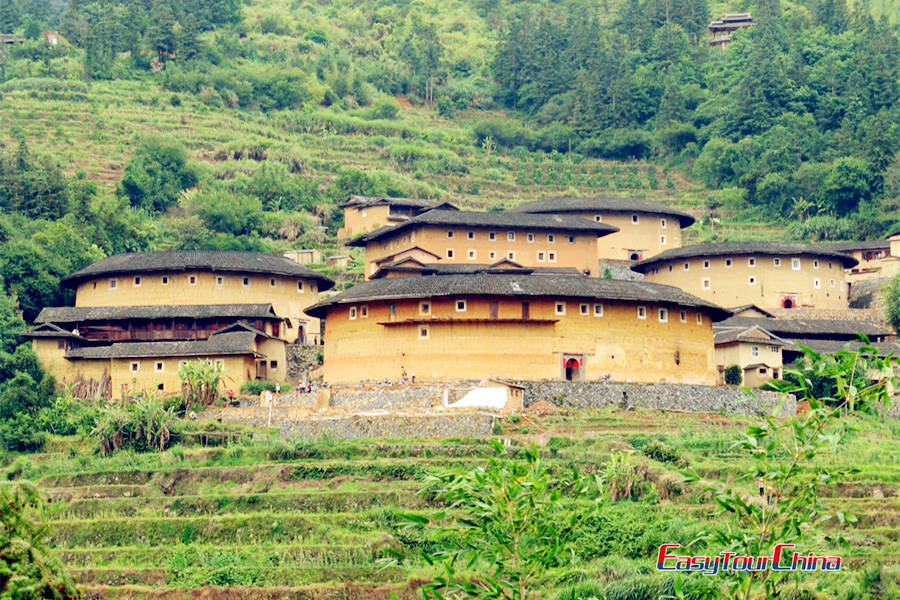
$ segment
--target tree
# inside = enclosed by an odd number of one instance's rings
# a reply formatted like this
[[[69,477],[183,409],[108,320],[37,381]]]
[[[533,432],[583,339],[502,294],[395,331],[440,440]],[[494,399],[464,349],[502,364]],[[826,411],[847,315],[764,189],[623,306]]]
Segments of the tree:
[[[142,142],[125,168],[125,172],[118,188],[118,194],[129,199],[132,206],[152,212],[163,212],[176,203],[180,193],[196,184],[198,178],[196,168],[190,163],[187,152],[180,143],[158,137],[151,137]]]
[[[439,550],[422,550],[424,561],[437,565],[441,572],[432,583],[422,587],[423,595],[430,598],[484,598],[524,600],[550,569],[565,566],[572,560],[576,534],[581,523],[597,513],[602,501],[600,477],[586,478],[576,473],[552,473],[540,458],[536,447],[524,450],[523,459],[510,458],[499,441],[493,440],[494,456],[485,464],[463,474],[449,471],[430,476],[423,492],[448,507],[429,516],[405,515],[409,529],[416,531],[424,528],[433,543],[425,547]],[[574,508],[575,499],[582,501]]]
[[[834,213],[840,216],[844,216],[855,210],[861,201],[868,199],[872,194],[872,177],[871,168],[868,162],[862,159],[853,157],[844,157],[834,161],[825,179],[825,195]]]
[[[884,289],[884,293],[886,308],[886,313],[887,319],[890,324],[896,331],[900,332],[900,272],[887,282]]]
[[[58,559],[54,558],[46,544],[46,539],[51,530],[45,523],[34,518],[42,513],[42,502],[36,487],[28,483],[17,483],[10,486],[0,486],[0,547],[5,549],[0,555],[0,597],[18,600],[37,598],[52,600],[74,600],[80,597],[80,593]]]
[[[726,384],[731,385],[740,385],[743,380],[743,375],[741,367],[736,364],[726,367],[724,378]]]

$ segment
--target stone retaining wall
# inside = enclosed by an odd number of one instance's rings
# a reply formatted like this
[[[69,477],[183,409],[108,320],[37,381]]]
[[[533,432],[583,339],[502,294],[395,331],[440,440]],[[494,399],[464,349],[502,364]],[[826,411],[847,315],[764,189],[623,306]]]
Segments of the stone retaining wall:
[[[455,414],[414,416],[393,414],[377,415],[355,415],[347,417],[321,417],[298,420],[284,420],[279,423],[281,437],[309,439],[325,434],[341,439],[392,438],[435,438],[477,436],[491,436],[496,417],[490,414],[478,413],[461,413]]]
[[[740,388],[679,384],[544,381],[518,381],[525,389],[525,407],[544,400],[557,406],[583,409],[607,407],[635,408],[704,413],[724,413],[744,415],[769,415],[783,399],[781,394],[774,392],[755,391],[756,399],[750,396]],[[780,416],[795,416],[797,407],[795,397],[789,396],[784,402]]]
[[[442,406],[446,395],[448,402],[454,402],[475,386],[475,383],[460,382],[443,384],[362,384],[351,386],[332,386],[330,406],[349,411],[402,410]]]

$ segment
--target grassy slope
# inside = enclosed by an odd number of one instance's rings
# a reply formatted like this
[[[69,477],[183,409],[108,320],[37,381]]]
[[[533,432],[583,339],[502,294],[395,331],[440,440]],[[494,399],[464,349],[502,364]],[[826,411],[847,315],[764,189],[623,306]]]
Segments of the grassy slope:
[[[47,510],[56,551],[95,597],[184,598],[183,590],[211,586],[239,586],[228,598],[275,597],[289,587],[301,598],[325,598],[341,589],[341,598],[386,598],[391,587],[403,598],[414,598],[415,581],[428,576],[428,569],[415,565],[382,570],[377,561],[387,546],[407,538],[397,527],[397,512],[427,510],[427,501],[415,494],[424,473],[436,467],[475,465],[487,449],[485,440],[450,440],[312,441],[300,445],[304,458],[291,458],[292,445],[262,441],[223,448],[175,448],[161,454],[137,455],[126,453],[99,459],[84,445],[61,442],[47,452],[18,460],[17,469],[27,478],[37,481],[54,500]],[[677,421],[662,413],[625,413],[605,410],[525,419],[504,425],[514,444],[527,444],[536,439],[550,445],[542,449],[552,464],[560,467],[573,462],[586,470],[597,470],[612,450],[633,453],[630,460],[647,465],[660,490],[678,489],[679,468],[635,454],[630,440],[638,436],[664,439],[707,484],[747,486],[735,479],[747,460],[731,451],[731,435],[743,428],[747,420],[721,416],[679,415]],[[823,599],[858,576],[859,567],[884,563],[883,579],[898,593],[900,556],[897,485],[900,479],[900,428],[866,421],[837,454],[822,456],[819,463],[851,470],[847,484],[825,491],[831,504],[856,515],[860,521],[840,531],[851,543],[840,551],[851,568],[827,580],[832,590]],[[556,573],[547,587],[582,579],[604,582],[650,574],[653,545],[665,542],[686,542],[711,523],[715,505],[699,484],[651,505],[618,502],[613,513],[630,515],[612,537],[626,540],[640,534],[630,530],[652,521],[658,524],[643,534],[646,549],[630,559],[611,555],[577,565],[570,574]],[[824,537],[829,528],[807,544],[809,550],[834,550]],[[209,588],[203,598],[224,598],[228,591]],[[887,497],[876,500],[876,488]]]

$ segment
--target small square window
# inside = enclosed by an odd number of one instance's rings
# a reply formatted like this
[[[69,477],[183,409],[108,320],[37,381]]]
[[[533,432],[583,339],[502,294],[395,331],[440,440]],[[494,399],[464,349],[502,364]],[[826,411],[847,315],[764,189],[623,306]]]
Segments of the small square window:
[[[117,287],[117,279],[109,279],[109,288],[112,289],[116,289]]]
[[[773,261],[774,266],[776,267],[780,267],[781,265],[781,259],[779,258],[774,258]]]
[[[168,276],[163,276],[162,275],[161,280],[162,285],[168,285],[169,280]]]
[[[492,241],[496,240],[496,233],[494,232],[489,232],[488,237],[489,235],[489,240]]]
[[[673,266],[674,265],[670,264],[668,266],[668,271],[671,272],[673,271]]]
[[[299,292],[303,292],[303,281],[298,281],[297,284],[297,291]]]
[[[551,262],[556,262],[556,253],[554,252],[549,252],[548,255],[548,261]]]
[[[242,280],[242,285],[246,287],[247,287],[250,285],[250,281],[249,277],[243,277]]]
[[[799,258],[792,258],[791,262],[793,271],[794,270],[800,270],[801,268],[801,263]]]
[[[513,251],[508,251],[507,254],[507,258],[512,261],[516,260],[515,259],[515,252]]]
[[[430,303],[428,302],[422,302],[421,304],[420,302],[419,310],[420,314],[426,315],[430,314]]]
[[[687,320],[687,315],[686,311],[682,310],[679,315],[680,317],[680,322],[685,323]]]
[[[448,230],[450,231],[447,231],[447,236],[448,238],[452,238],[454,237],[454,233],[452,230]]]
[[[756,265],[756,260],[754,257],[750,257],[748,260],[748,266],[751,267],[755,267]]]
[[[457,300],[456,303],[456,312],[466,312],[467,308],[467,305],[466,300]]]
[[[361,317],[362,318],[367,318],[368,314],[367,306],[363,306],[359,308],[359,313]]]
[[[555,235],[553,234],[548,234],[547,239],[548,243],[555,243]]]
[[[349,319],[354,321],[357,317],[358,311],[357,307],[353,306],[352,305],[349,309]]]
[[[132,362],[130,365],[130,369],[132,372],[136,372],[139,371],[139,363],[137,362]]]
[[[159,383],[158,385],[157,383],[157,390],[160,391],[164,391],[164,385],[163,383]]]
[[[275,278],[270,278],[270,286],[274,287],[276,285],[276,281]]]
[[[471,240],[475,239],[475,232],[473,231],[468,231],[467,233],[467,237],[470,241]]]
[[[509,231],[507,235],[508,241],[515,241],[516,237],[516,235],[514,231]]]
[[[752,346],[751,349],[751,355],[754,356],[759,356],[759,347],[757,346]]]
[[[594,216],[595,222],[602,222],[602,215],[596,215]]]
[[[709,289],[710,287],[710,278],[703,278],[702,281],[702,288],[705,289]]]
[[[571,243],[575,243],[576,239],[574,235],[570,235],[569,237],[568,235],[568,242]]]
[[[601,303],[595,303],[594,305],[594,309],[593,313],[595,317],[602,317],[603,315],[603,304]]]
[[[728,258],[729,259],[725,259],[725,267],[731,267],[732,265],[732,259]]]
[[[581,315],[588,315],[589,313],[589,305],[587,304],[580,304],[579,307],[579,311]]]
[[[660,308],[659,311],[659,321],[662,322],[668,322],[668,310],[664,308]]]
[[[541,251],[537,251],[537,261],[540,262],[545,262],[545,252]]]
[[[556,302],[555,305],[555,314],[558,315],[564,315],[565,313],[566,306],[564,302]]]
[[[756,283],[756,278],[752,276],[748,278],[748,284],[751,285],[755,285]]]
[[[164,362],[155,362],[155,372],[163,372],[164,370]]]
[[[136,287],[140,286],[141,284],[141,277],[139,276],[135,276],[133,281],[133,285]]]
[[[396,313],[396,305],[392,303],[393,304],[389,304],[389,314],[390,316],[394,316]]]
[[[828,269],[831,270],[833,265],[831,261],[829,261],[828,264]]]
[[[452,249],[447,249],[446,252],[446,257],[452,259],[454,256],[454,250]]]
[[[222,286],[224,283],[224,278],[221,276],[217,276],[216,279],[216,283],[218,286]]]
[[[660,227],[663,228],[667,228],[667,221],[665,218],[661,218],[660,221]]]
[[[530,243],[534,242],[534,234],[532,233],[528,233],[527,236],[527,241]]]
[[[430,339],[430,329],[428,325],[423,325],[418,328],[418,339]]]
[[[773,353],[777,353],[779,352],[779,348],[776,346],[772,346],[771,345],[770,350]]]
[[[835,280],[833,279],[830,280],[830,285],[832,288],[835,287]]]
[[[269,362],[271,368],[274,369],[278,368],[278,361],[276,360],[271,360],[270,363]]]
[[[192,275],[188,277],[188,281],[190,285],[196,285],[197,281],[197,277],[193,275]]]
[[[710,264],[709,260],[704,260],[703,264],[703,268],[705,269],[709,269],[710,268]]]
[[[638,306],[637,309],[637,317],[640,319],[646,319],[646,307],[642,306]]]
[[[637,214],[633,214],[632,217],[632,223],[634,224],[638,224],[639,222],[639,217]]]
[[[467,252],[467,257],[469,260],[473,260],[477,259],[477,251],[474,249],[469,249]]]

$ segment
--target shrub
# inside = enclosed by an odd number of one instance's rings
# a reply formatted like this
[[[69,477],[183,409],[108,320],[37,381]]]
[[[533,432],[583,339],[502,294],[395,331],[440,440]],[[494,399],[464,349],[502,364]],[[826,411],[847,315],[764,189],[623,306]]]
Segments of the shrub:
[[[183,363],[179,368],[179,376],[181,380],[181,395],[186,405],[198,404],[211,405],[218,397],[218,389],[223,377],[224,364],[207,360],[196,360]]]
[[[395,119],[399,114],[401,108],[400,103],[393,98],[389,97],[381,97],[366,111],[368,118],[375,119]]]
[[[437,100],[437,110],[439,115],[443,117],[449,118],[453,118],[455,115],[455,108],[452,101],[446,97],[442,97]]]
[[[259,395],[265,390],[273,392],[277,391],[275,387],[280,385],[281,392],[286,392],[294,389],[288,384],[269,380],[257,379],[255,380],[248,381],[241,386],[240,390],[241,394]]]
[[[678,464],[682,463],[683,459],[677,451],[662,441],[658,440],[654,440],[640,448],[641,452],[652,459],[660,462]]]
[[[92,434],[98,437],[100,452],[105,455],[124,448],[140,451],[161,451],[168,447],[172,437],[172,429],[175,422],[175,410],[171,407],[166,407],[161,395],[149,393],[133,399],[125,398],[122,407],[112,406],[102,410]]]
[[[726,384],[731,385],[740,385],[743,380],[743,375],[741,367],[738,365],[734,364],[726,367],[724,378]]]
[[[132,206],[150,211],[162,212],[175,203],[182,190],[192,187],[197,183],[198,176],[194,167],[190,162],[187,152],[181,144],[170,140],[154,137],[146,140],[139,146],[125,168],[125,172],[118,189],[118,194],[129,199]]]

